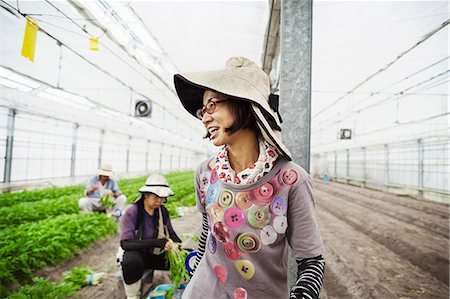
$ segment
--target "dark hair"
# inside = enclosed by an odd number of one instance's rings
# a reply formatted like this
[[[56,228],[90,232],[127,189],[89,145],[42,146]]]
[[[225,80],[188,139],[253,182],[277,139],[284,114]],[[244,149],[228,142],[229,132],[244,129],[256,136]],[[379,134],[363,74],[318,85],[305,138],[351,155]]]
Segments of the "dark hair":
[[[259,131],[255,117],[252,109],[251,108],[251,103],[243,100],[230,99],[228,103],[228,107],[230,111],[234,118],[234,123],[230,127],[225,129],[225,132],[233,133],[244,129],[248,129],[253,131],[257,133]]]
[[[228,108],[233,116],[234,120],[233,124],[229,127],[224,130],[226,132],[232,134],[240,130],[248,129],[258,134],[259,132],[259,128],[253,111],[251,107],[251,102],[230,98],[227,102]],[[204,138],[209,138],[210,135],[208,131]]]

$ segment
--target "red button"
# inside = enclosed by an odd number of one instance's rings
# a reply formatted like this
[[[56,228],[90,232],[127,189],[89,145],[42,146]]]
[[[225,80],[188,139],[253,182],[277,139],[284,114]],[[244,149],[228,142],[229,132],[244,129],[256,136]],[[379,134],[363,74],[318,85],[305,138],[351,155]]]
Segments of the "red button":
[[[239,251],[234,244],[229,242],[224,245],[224,250],[228,258],[232,260],[238,260],[240,256],[240,255]]]
[[[227,278],[227,274],[225,269],[221,266],[219,265],[217,265],[213,268],[219,280],[220,284],[225,284]]]
[[[218,222],[214,224],[214,234],[217,240],[223,243],[227,243],[229,241],[230,237],[230,235],[227,227],[221,222]]]

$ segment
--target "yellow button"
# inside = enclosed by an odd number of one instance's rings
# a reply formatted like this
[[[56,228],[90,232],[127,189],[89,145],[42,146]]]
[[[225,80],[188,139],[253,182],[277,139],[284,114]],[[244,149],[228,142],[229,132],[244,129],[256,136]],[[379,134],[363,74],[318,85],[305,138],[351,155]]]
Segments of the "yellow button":
[[[255,273],[255,269],[253,264],[250,261],[246,260],[240,260],[235,263],[235,268],[238,272],[244,279],[249,280],[253,277]]]

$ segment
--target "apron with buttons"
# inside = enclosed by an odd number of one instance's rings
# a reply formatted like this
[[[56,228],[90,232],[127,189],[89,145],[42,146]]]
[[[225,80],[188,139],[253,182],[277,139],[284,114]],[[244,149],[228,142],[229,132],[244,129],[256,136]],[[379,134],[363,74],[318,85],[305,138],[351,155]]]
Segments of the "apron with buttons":
[[[283,169],[278,162],[267,175],[257,182],[249,185],[237,185],[223,182],[219,180],[216,171],[210,167],[200,175],[200,188],[199,192],[202,204],[208,216],[209,232],[204,256],[188,286],[182,298],[232,298],[236,299],[255,298],[288,298],[287,273],[287,255],[288,245],[286,237],[288,202],[289,191],[292,185],[296,183],[298,178],[298,172],[293,169]]]

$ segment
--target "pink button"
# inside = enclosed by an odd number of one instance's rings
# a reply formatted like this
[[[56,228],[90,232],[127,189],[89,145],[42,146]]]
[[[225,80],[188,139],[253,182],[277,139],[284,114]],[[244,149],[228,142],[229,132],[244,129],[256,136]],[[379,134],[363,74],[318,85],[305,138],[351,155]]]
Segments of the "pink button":
[[[294,184],[297,180],[298,179],[298,175],[297,171],[292,169],[288,169],[283,172],[281,176],[281,179],[284,184],[290,185]]]
[[[224,245],[224,250],[228,258],[232,260],[238,260],[240,256],[240,255],[239,251],[234,244],[229,242]]]
[[[219,280],[220,284],[225,284],[227,278],[227,274],[225,269],[221,266],[219,265],[217,265],[213,268]]]
[[[230,208],[225,212],[224,217],[224,221],[227,225],[229,227],[235,229],[240,228],[245,222],[245,217],[243,213],[240,209],[236,208],[232,207],[234,208]]]
[[[266,183],[259,188],[254,190],[253,193],[255,200],[255,204],[264,205],[270,203],[272,200],[272,194],[273,196],[275,190],[274,189],[273,185],[269,183]]]
[[[248,297],[247,291],[243,288],[236,288],[234,292],[234,299],[247,299]]]

